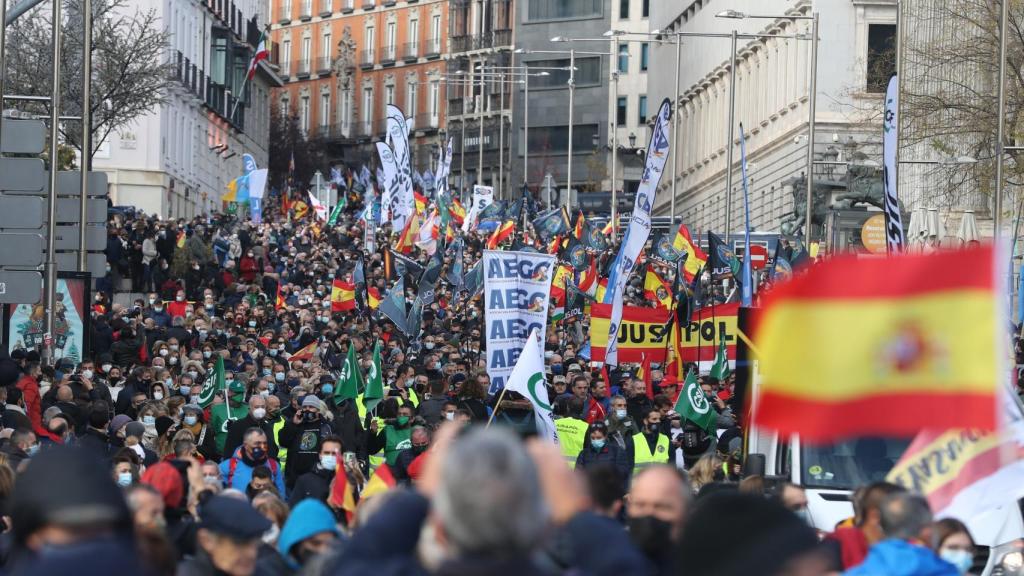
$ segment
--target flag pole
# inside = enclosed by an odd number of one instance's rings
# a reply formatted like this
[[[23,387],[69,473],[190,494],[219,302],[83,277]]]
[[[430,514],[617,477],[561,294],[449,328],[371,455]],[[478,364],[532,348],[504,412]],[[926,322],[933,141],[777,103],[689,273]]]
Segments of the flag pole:
[[[228,118],[230,122],[234,117],[238,107],[238,105],[244,97],[247,86],[249,82],[250,76],[249,72],[250,68],[247,68],[245,77],[241,88],[240,93],[233,106],[230,114]],[[262,32],[256,47],[257,53],[254,53],[253,57],[254,61],[258,54],[259,46],[262,45],[266,37],[266,28]],[[252,63],[251,68],[253,72],[252,76],[255,76],[255,66],[258,66],[258,61]]]
[[[490,416],[486,425],[485,424],[485,429],[489,427],[492,423],[499,409],[499,407],[506,393],[507,387],[503,387],[500,393]]]

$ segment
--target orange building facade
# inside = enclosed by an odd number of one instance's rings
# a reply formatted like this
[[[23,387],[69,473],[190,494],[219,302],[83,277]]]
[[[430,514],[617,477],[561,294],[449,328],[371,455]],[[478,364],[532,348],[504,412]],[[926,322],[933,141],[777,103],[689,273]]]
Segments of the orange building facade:
[[[441,56],[447,51],[448,0],[271,0],[273,60],[285,85],[274,92],[273,100],[283,113],[296,117],[310,140],[322,143],[332,159],[355,165],[368,162],[376,156],[374,143],[383,139],[387,104],[398,105],[412,121],[410,140],[416,169],[421,170],[428,166],[430,155],[444,137],[446,98],[444,81],[445,63]]]

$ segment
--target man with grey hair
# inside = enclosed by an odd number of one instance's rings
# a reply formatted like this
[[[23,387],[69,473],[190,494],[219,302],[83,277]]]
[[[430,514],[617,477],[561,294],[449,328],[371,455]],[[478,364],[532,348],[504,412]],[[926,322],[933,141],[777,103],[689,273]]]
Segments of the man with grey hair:
[[[619,524],[588,511],[586,492],[579,478],[568,469],[557,447],[533,439],[527,445],[506,429],[472,429],[455,440],[456,426],[447,424],[438,433],[415,492],[396,491],[367,522],[356,531],[335,575],[352,575],[384,572],[390,574],[515,574],[544,573],[534,560],[549,527],[559,528],[570,552],[567,567],[579,572],[598,575],[652,574],[651,565],[629,542]],[[442,553],[439,565],[428,569],[417,558],[417,543],[425,522]]]
[[[885,538],[871,547],[863,563],[844,573],[850,576],[870,576],[878,574],[893,576],[956,576],[960,573],[956,566],[940,558],[928,545],[933,517],[927,501],[922,495],[907,492],[896,492],[885,498],[880,507],[880,521]]]
[[[255,394],[249,398],[247,415],[237,420],[229,421],[227,434],[223,451],[224,457],[228,457],[234,453],[235,449],[242,444],[245,431],[251,428],[260,428],[266,433],[268,440],[268,449],[271,457],[276,457],[278,453],[277,435],[273,424],[268,418],[267,399],[263,396]]]

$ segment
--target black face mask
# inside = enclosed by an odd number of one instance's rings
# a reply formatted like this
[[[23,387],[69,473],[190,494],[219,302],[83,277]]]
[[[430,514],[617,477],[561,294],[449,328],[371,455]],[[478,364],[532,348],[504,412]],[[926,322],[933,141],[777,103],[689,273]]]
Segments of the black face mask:
[[[669,523],[652,516],[630,517],[627,525],[631,541],[648,557],[657,557],[669,551],[672,543],[670,535],[671,527]]]

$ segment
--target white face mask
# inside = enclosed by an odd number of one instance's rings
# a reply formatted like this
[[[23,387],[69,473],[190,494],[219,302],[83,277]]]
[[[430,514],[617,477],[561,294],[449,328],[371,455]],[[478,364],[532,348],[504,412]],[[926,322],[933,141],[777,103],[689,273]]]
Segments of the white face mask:
[[[104,373],[109,373],[109,372],[112,368],[112,364],[104,364],[100,367]]]
[[[162,400],[164,396],[165,395],[161,392],[154,392],[153,396],[154,400]]]
[[[264,418],[266,414],[266,408],[256,408],[252,410],[252,414],[253,418],[259,420]]]
[[[82,372],[82,376],[87,379],[92,379],[94,374],[92,370],[83,370]]]

